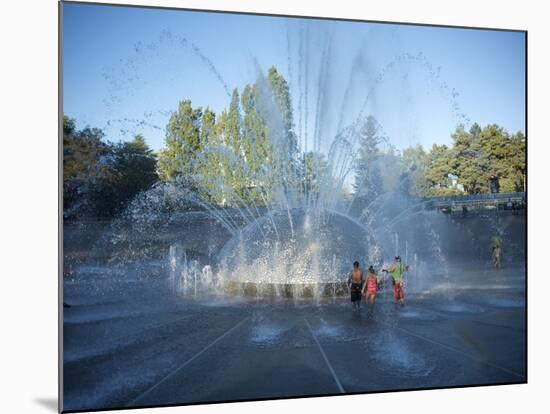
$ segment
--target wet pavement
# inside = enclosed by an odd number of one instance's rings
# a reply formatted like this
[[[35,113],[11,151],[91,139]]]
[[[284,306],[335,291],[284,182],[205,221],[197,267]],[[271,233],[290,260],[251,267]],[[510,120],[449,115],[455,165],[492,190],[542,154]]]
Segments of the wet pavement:
[[[105,296],[91,295],[79,284],[65,285],[66,299],[75,305],[64,310],[64,411],[176,404],[411,389],[437,387],[526,382],[524,268],[511,268],[496,272],[484,270],[464,276],[460,285],[447,284],[440,288],[408,294],[404,307],[394,304],[390,294],[382,292],[372,312],[364,304],[360,312],[354,311],[346,297],[327,298],[318,303],[311,299],[295,300],[288,299],[264,300],[252,298],[223,297],[182,298],[170,296],[160,288],[144,290],[138,283],[134,289],[115,289]]]

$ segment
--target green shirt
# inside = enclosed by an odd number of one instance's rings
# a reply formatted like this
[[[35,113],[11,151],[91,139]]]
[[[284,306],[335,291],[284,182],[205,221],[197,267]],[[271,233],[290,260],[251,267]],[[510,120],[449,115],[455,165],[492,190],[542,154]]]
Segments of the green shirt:
[[[405,273],[406,269],[406,265],[402,264],[404,263],[400,263],[395,265],[395,270],[391,272],[392,278],[393,278],[395,282],[402,282],[403,278],[403,274]]]
[[[491,239],[491,247],[500,247],[502,242],[501,238],[498,236],[493,236]]]

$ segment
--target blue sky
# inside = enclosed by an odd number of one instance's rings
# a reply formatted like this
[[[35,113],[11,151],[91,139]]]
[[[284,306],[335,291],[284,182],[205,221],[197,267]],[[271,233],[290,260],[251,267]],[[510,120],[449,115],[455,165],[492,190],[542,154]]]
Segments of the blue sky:
[[[155,150],[163,146],[164,130],[170,111],[175,109],[180,100],[191,99],[194,105],[212,108],[217,114],[228,106],[229,98],[225,89],[242,88],[273,64],[289,80],[294,110],[295,129],[302,145],[311,148],[314,134],[320,136],[325,151],[339,128],[350,124],[361,114],[373,114],[392,143],[399,148],[417,144],[429,147],[434,143],[451,144],[450,135],[458,123],[497,123],[511,132],[524,131],[525,107],[524,33],[514,32],[459,29],[304,19],[75,4],[64,3],[63,93],[64,113],[76,119],[78,127],[90,126],[102,128],[110,141],[126,140],[141,132]]]

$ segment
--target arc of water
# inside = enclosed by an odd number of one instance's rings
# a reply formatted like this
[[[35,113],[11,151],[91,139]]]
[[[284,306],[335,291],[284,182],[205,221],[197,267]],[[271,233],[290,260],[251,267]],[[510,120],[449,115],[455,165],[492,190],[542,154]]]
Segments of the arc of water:
[[[205,202],[199,197],[196,195],[192,195],[190,200],[198,204],[202,207],[223,225],[233,236],[239,232],[239,228],[234,222],[227,214]]]

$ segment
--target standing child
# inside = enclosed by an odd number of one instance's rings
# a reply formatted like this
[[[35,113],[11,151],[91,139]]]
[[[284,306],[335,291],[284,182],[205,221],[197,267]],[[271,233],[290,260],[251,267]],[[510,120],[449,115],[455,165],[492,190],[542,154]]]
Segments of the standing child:
[[[352,304],[355,309],[360,309],[361,299],[361,294],[363,286],[364,279],[363,274],[359,267],[359,262],[354,261],[352,270],[349,275],[348,280],[348,285],[350,289],[351,299]]]
[[[491,239],[491,248],[493,263],[495,269],[499,270],[501,266],[501,250],[502,240],[498,235],[494,235]]]
[[[366,282],[363,288],[363,294],[366,298],[370,309],[372,309],[374,305],[378,287],[378,278],[374,269],[372,265],[368,269]]]
[[[409,270],[409,266],[402,263],[400,256],[396,256],[393,264],[387,269],[383,269],[383,271],[391,274],[393,286],[394,286],[394,299],[402,305],[404,304],[403,276],[405,272]]]

